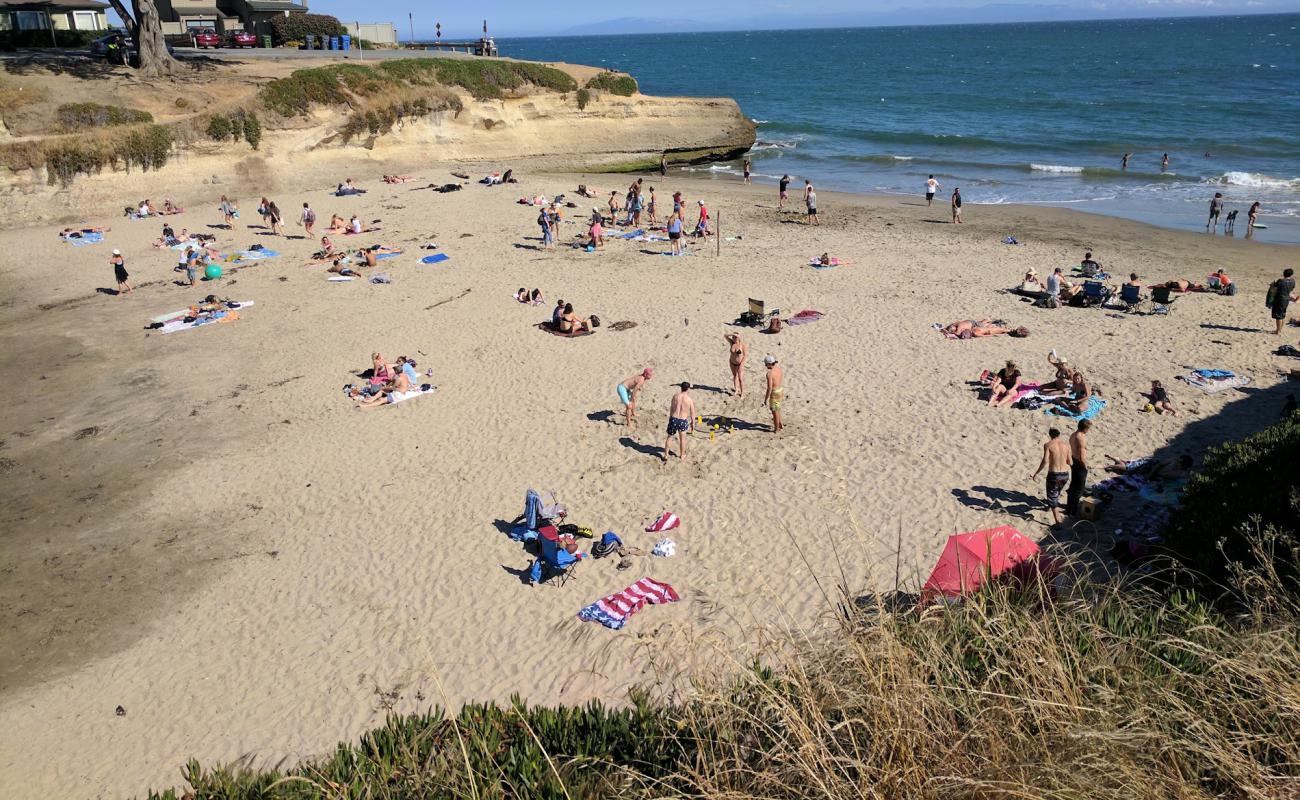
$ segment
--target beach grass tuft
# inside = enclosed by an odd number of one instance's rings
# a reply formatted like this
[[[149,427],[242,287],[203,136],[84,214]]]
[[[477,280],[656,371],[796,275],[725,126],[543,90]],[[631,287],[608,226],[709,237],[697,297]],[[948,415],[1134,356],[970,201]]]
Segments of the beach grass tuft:
[[[153,122],[152,114],[144,111],[89,102],[63,104],[58,107],[55,115],[57,129],[64,133],[72,133],[103,128]]]
[[[629,75],[610,72],[604,72],[592,78],[587,82],[586,87],[590,89],[595,89],[621,96],[631,96],[639,91],[639,87],[635,79]]]

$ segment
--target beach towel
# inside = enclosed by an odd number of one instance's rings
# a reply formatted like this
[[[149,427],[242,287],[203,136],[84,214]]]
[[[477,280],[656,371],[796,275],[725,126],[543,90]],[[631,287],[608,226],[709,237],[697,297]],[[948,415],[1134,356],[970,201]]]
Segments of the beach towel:
[[[660,532],[677,528],[680,524],[680,519],[674,514],[670,512],[663,512],[651,525],[645,528],[645,532]]]
[[[651,551],[652,555],[658,557],[671,557],[675,555],[676,543],[670,538],[665,538],[656,542]]]
[[[104,237],[102,232],[91,232],[87,233],[82,233],[78,238],[65,238],[64,241],[75,247],[80,247],[103,242]]]
[[[423,384],[419,387],[406,392],[393,392],[389,394],[390,404],[400,403],[411,399],[421,397],[433,393],[437,387],[431,384]]]
[[[420,259],[421,263],[426,264],[431,264],[443,262],[449,260],[449,256],[443,253],[431,254]]]
[[[1227,370],[1199,369],[1176,377],[1180,380],[1207,393],[1213,394],[1231,389],[1240,388],[1250,384],[1253,379],[1248,376],[1239,376]]]
[[[646,235],[646,231],[642,229],[637,229],[620,235],[619,238],[627,240],[633,240]]]
[[[811,323],[820,320],[825,316],[823,312],[812,310],[803,310],[791,317],[782,321],[788,325],[798,325]]]
[[[384,260],[392,258],[403,254],[400,252],[389,252],[385,253],[376,254],[374,257],[376,261]]]
[[[595,330],[586,330],[571,334],[561,332],[555,328],[548,322],[537,323],[536,327],[544,331],[561,338],[578,338],[593,334]]]
[[[1100,491],[1123,492],[1138,492],[1148,485],[1148,480],[1140,475],[1123,474],[1107,478],[1092,485],[1094,493]]]
[[[189,309],[182,310],[179,317],[174,316],[165,321],[155,318],[154,322],[163,322],[162,327],[158,329],[160,333],[167,334],[179,331],[192,329],[211,324],[234,322],[240,318],[239,312],[255,304],[251,301],[240,301],[237,309],[216,312],[190,322],[184,322],[185,315],[189,314]]]
[[[277,257],[281,254],[277,251],[264,248],[250,249],[237,251],[226,256],[223,261],[227,263],[235,263],[243,261],[254,261]]]
[[[596,622],[610,629],[619,630],[623,628],[628,618],[642,609],[646,604],[664,604],[679,601],[679,595],[671,585],[644,577],[622,591],[609,595],[585,607],[578,613],[578,617],[586,621]]]
[[[1181,493],[1187,482],[1186,478],[1163,483],[1148,483],[1138,488],[1138,493],[1143,500],[1165,506],[1177,506],[1181,501]]]
[[[355,280],[355,277],[351,276],[339,276],[335,275],[337,276],[332,276],[326,279],[330,282],[349,282]]]
[[[1090,420],[1097,416],[1106,406],[1106,401],[1094,396],[1090,398],[1088,407],[1081,412],[1076,412],[1055,404],[1048,405],[1044,409],[1045,414],[1053,416],[1076,420]]]
[[[665,235],[649,234],[645,234],[634,238],[634,240],[638,242],[661,242],[670,241],[669,237]]]

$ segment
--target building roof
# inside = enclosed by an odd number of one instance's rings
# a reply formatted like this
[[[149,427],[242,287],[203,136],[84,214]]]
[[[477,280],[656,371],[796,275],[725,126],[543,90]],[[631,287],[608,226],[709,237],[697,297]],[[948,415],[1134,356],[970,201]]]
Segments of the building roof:
[[[200,17],[213,17],[224,16],[215,5],[187,5],[183,6],[173,6],[174,12],[177,18]]]
[[[12,10],[36,10],[51,9],[74,10],[100,10],[107,9],[110,4],[96,0],[0,0],[0,8]]]
[[[308,9],[305,2],[300,4],[289,0],[245,0],[252,11],[261,12],[281,12],[286,11],[306,13]]]

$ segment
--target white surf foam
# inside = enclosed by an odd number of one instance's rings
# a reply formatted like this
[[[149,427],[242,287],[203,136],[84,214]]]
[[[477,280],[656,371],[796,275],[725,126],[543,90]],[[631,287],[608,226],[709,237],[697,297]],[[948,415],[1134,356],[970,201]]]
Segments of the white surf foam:
[[[1051,173],[1068,174],[1078,174],[1084,171],[1084,167],[1075,166],[1040,164],[1030,164],[1031,170]]]

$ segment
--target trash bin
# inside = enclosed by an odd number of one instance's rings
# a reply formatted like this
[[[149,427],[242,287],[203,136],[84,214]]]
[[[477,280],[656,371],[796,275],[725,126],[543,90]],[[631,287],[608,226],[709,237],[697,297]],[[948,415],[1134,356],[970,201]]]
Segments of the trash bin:
[[[268,49],[272,47],[272,40],[270,35],[263,35],[261,38],[261,47]]]
[[[311,34],[305,35],[304,49],[311,50],[316,49],[316,36]]]
[[[341,49],[345,51],[350,51],[351,47],[351,41],[352,37],[349,35],[344,35],[340,37],[341,39]]]
[[[339,46],[338,41],[338,37],[334,36],[330,36],[328,42],[328,50],[337,50]]]

